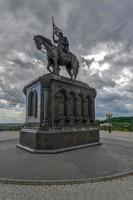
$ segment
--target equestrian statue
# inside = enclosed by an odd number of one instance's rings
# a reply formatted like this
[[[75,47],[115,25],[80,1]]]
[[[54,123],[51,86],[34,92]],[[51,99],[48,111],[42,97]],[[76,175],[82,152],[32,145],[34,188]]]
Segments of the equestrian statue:
[[[46,50],[47,56],[47,68],[50,73],[53,73],[59,76],[60,66],[65,66],[70,78],[75,79],[77,76],[79,69],[79,63],[76,56],[72,53],[69,50],[69,43],[67,37],[63,35],[63,33],[61,29],[60,29],[55,25],[53,17],[52,16],[53,30],[53,44],[50,39],[43,37],[45,36],[39,35],[34,36],[34,41],[38,50],[40,50],[44,53],[43,48],[47,49]],[[52,66],[52,71],[51,69]],[[56,35],[56,39],[55,37]]]

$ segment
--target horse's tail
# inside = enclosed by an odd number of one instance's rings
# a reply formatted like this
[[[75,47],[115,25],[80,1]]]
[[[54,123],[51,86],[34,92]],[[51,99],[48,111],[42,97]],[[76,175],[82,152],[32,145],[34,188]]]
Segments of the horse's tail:
[[[77,77],[79,70],[79,63],[76,56],[75,55],[71,53],[71,65],[73,73],[73,78],[75,79]]]
[[[79,71],[79,63],[77,59],[77,65],[75,66],[74,75],[74,80],[77,76]]]

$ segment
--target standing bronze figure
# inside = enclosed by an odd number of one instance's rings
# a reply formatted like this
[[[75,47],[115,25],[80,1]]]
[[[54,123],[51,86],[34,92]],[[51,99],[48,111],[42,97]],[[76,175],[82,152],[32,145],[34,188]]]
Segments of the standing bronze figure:
[[[72,53],[69,50],[69,43],[67,37],[63,35],[63,33],[55,24],[52,17],[53,27],[53,40],[54,44],[52,43],[50,39],[48,39],[41,35],[38,35],[34,36],[34,41],[38,50],[42,50],[42,45],[44,46],[47,52],[47,59],[48,63],[47,64],[47,68],[50,73],[54,73],[59,76],[60,66],[65,66],[70,78],[76,78],[79,70],[79,63],[76,56]],[[58,38],[56,39],[55,40],[55,35]],[[49,68],[52,67],[52,70]]]

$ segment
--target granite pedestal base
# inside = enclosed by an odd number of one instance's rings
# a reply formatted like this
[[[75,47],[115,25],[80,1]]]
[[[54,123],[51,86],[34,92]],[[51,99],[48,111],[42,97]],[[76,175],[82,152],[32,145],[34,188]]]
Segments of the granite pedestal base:
[[[72,129],[52,130],[47,131],[49,132],[32,129],[24,129],[20,131],[20,140],[18,145],[16,146],[28,151],[32,153],[58,153],[62,152],[90,146],[92,146],[100,144],[99,141],[99,132],[97,128],[78,128],[80,129],[70,128]]]
[[[23,90],[26,97],[26,115],[25,124],[24,128],[20,132],[20,137],[18,147],[20,147],[31,152],[48,153],[54,152],[53,153],[92,145],[99,144],[99,131],[96,127],[95,118],[95,104],[96,90],[85,83],[80,81],[70,79],[65,77],[57,76],[53,74],[45,74],[26,85]]]

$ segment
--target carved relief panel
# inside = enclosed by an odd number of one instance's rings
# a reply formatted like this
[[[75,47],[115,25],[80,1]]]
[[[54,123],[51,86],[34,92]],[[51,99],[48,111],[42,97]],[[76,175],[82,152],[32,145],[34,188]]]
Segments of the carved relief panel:
[[[83,112],[83,101],[81,95],[78,95],[77,102],[76,111],[77,109],[77,116],[82,116]]]
[[[69,96],[69,101],[68,106],[69,112],[69,116],[74,116],[75,114],[75,99],[74,94],[70,93]]]
[[[56,93],[55,98],[55,113],[56,117],[59,117],[67,115],[66,114],[66,98],[64,93],[60,91],[61,92]]]
[[[84,115],[85,117],[89,117],[90,115],[90,103],[88,98],[86,96],[84,99]]]

